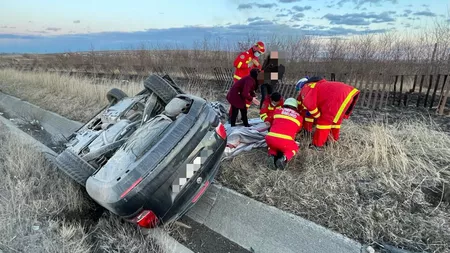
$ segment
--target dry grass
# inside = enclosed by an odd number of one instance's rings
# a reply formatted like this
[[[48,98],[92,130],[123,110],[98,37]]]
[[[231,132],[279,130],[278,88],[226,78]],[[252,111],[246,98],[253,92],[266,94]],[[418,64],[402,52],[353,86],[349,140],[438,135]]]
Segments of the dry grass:
[[[449,218],[449,192],[450,136],[438,130],[431,123],[411,120],[397,125],[370,124],[359,125],[350,121],[343,124],[341,142],[322,153],[317,153],[303,148],[288,171],[269,171],[261,161],[266,155],[266,150],[256,150],[241,155],[223,163],[221,173],[218,180],[227,186],[258,200],[296,214],[363,242],[386,242],[414,249],[428,249],[437,252],[447,252],[450,244],[450,232],[447,222]],[[92,117],[93,105],[89,104],[87,110],[77,112],[87,107],[81,101],[86,98],[98,98],[98,103],[105,103],[104,95],[98,89],[92,92],[93,81],[73,78],[73,83],[82,83],[76,80],[86,80],[79,90],[60,89],[61,93],[51,93],[43,97],[35,96],[32,102],[53,111],[66,110],[66,117],[73,119],[83,119]],[[33,93],[40,89],[48,91],[67,77],[46,73],[19,73],[13,70],[0,71],[1,89],[28,101]],[[22,90],[38,77],[50,76],[56,81],[40,83],[35,82],[27,92]],[[66,91],[71,96],[71,100],[56,100],[54,106],[49,106],[45,100],[67,96]],[[257,116],[257,111],[253,105],[250,115]],[[306,147],[309,139],[304,138],[301,147]],[[108,241],[109,236],[103,236],[103,241]],[[114,83],[108,83],[108,88],[113,87]],[[6,82],[2,76],[9,76]],[[190,92],[206,92],[192,90]],[[62,107],[72,108],[67,110]]]
[[[112,88],[118,88],[122,90],[130,96],[134,95],[144,89],[143,82],[123,82],[115,80],[107,80],[103,79],[99,81],[90,78],[79,76],[70,76],[66,74],[43,72],[24,72],[12,69],[0,69],[0,91],[20,98],[30,102],[48,110],[53,111],[65,117],[82,122],[86,122],[95,114],[108,103],[106,97],[107,92]],[[214,99],[217,93],[211,86],[206,88],[179,84],[190,93],[198,95],[208,99]]]
[[[434,252],[450,252],[449,204],[450,200],[450,135],[436,130],[425,122],[411,120],[411,122],[402,122],[397,125],[385,125],[381,123],[364,125],[348,122],[343,125],[341,141],[322,153],[306,149],[310,138],[303,138],[300,153],[295,157],[287,171],[272,171],[260,162],[266,155],[266,150],[255,150],[223,163],[219,181],[225,185],[251,197],[298,215],[365,243],[383,242],[418,250],[428,250]]]
[[[100,217],[94,212],[95,205],[86,195],[81,188],[52,166],[36,148],[18,139],[16,135],[6,132],[6,127],[0,123],[0,171],[2,175],[0,179],[0,237],[0,252],[73,252],[77,253],[94,252],[133,252],[137,253],[152,252],[164,252],[160,245],[165,241],[161,240],[159,244],[150,236],[145,236],[131,224],[120,220],[116,216],[106,212]]]

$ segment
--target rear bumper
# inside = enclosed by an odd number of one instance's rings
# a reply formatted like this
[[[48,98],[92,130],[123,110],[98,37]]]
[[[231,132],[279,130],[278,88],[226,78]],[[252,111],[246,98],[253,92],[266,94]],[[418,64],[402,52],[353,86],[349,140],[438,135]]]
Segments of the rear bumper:
[[[190,180],[190,184],[185,187],[183,192],[180,193],[175,200],[172,206],[168,211],[164,218],[163,217],[163,222],[170,222],[176,220],[184,215],[196,204],[206,191],[212,183],[220,168],[221,161],[222,155],[224,151],[226,146],[226,142],[225,141],[220,144],[218,149],[214,155],[204,166],[201,171]],[[196,182],[200,176],[202,180],[200,184]]]

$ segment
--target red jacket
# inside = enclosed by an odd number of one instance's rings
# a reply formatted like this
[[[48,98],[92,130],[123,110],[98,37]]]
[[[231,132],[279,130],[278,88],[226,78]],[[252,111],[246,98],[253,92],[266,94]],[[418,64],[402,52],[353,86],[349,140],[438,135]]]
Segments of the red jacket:
[[[246,100],[250,101],[256,96],[255,91],[257,87],[257,83],[256,80],[249,75],[247,75],[233,84],[233,85],[230,89],[227,94],[227,101],[233,106],[240,109],[244,109],[246,106]]]
[[[336,123],[345,112],[345,109],[349,106],[352,99],[355,95],[359,94],[359,90],[351,86],[341,82],[329,81],[323,79],[317,82],[312,82],[305,85],[301,90],[297,99],[302,107],[309,111],[310,114],[315,118],[320,118],[326,121]]]
[[[263,102],[262,106],[260,110],[260,118],[265,122],[271,122],[272,120],[273,114],[276,108],[277,109],[282,108],[283,102],[284,104],[284,100],[282,97],[280,100],[278,106],[274,107],[272,106],[270,96],[267,96]]]
[[[235,59],[233,65],[236,69],[233,78],[235,83],[238,79],[239,80],[245,76],[250,75],[250,70],[253,68],[257,68],[261,69],[261,65],[260,64],[258,68],[254,65],[250,67],[248,65],[249,63],[253,64],[251,59],[255,59],[258,60],[258,59],[254,54],[251,48],[248,50],[239,54]]]
[[[288,108],[279,108],[274,111],[273,117],[272,121],[268,121],[271,123],[270,132],[266,135],[276,137],[281,139],[294,140],[297,133],[301,130],[303,122],[302,116],[295,110]]]

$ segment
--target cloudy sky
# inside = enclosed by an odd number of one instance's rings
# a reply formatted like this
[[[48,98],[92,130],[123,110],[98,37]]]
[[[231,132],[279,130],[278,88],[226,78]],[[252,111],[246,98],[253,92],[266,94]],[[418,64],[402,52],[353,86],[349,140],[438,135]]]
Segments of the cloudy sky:
[[[3,0],[0,9],[0,52],[55,52],[88,50],[92,47],[99,50],[114,49],[124,49],[144,42],[157,43],[180,43],[189,45],[208,36],[218,36],[224,40],[233,42],[244,38],[250,33],[263,36],[275,33],[284,34],[311,34],[323,36],[348,36],[367,33],[377,33],[392,29],[401,30],[412,30],[430,26],[437,20],[450,20],[450,0],[262,0],[258,1],[246,0],[133,0],[126,1],[110,0],[87,0],[67,1],[45,0]]]

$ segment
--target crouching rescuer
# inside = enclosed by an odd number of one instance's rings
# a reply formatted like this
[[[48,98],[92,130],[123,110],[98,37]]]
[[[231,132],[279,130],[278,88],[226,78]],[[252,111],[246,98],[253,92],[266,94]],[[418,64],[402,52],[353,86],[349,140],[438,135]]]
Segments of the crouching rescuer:
[[[301,88],[300,93],[297,99],[300,105],[308,111],[315,120],[316,125],[316,129],[313,135],[312,145],[311,143],[309,148],[322,148],[327,142],[331,133],[331,141],[339,141],[341,124],[343,120],[349,118],[357,101],[360,91],[353,87],[344,83],[335,81],[328,81],[319,77],[313,77],[300,84]]]
[[[284,102],[283,98],[279,92],[275,92],[270,95],[270,97],[266,97],[262,104],[262,106],[260,110],[260,117],[262,121],[266,122],[266,124],[270,124],[273,118],[273,114],[276,109],[281,109]]]
[[[271,126],[270,130],[265,138],[268,147],[269,163],[269,167],[272,169],[284,169],[288,163],[298,151],[298,146],[295,141],[295,137],[302,127],[303,119],[297,110],[297,100],[294,98],[288,98],[284,103],[282,108],[276,109],[274,112],[273,117],[269,122]]]

